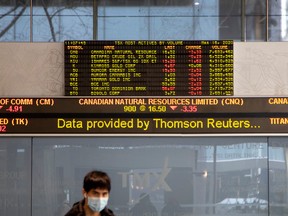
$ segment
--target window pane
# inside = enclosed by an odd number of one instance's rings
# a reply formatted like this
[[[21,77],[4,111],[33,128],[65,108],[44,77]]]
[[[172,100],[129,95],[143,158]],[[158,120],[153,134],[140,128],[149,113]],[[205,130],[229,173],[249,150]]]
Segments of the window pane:
[[[260,0],[254,0],[250,1],[246,1],[246,29],[246,33],[245,31],[247,41],[265,41],[266,39],[266,1]]]
[[[13,215],[30,216],[31,210],[31,147],[31,140],[28,138],[5,138],[1,137],[0,140],[0,215],[6,216],[7,215]]]
[[[53,1],[43,1],[37,0],[33,9],[33,41],[49,41],[54,42],[58,41],[84,39],[82,40],[87,40],[92,39],[93,33],[93,7],[91,6],[93,2],[79,1],[75,4],[75,0],[65,4],[58,4]]]
[[[288,40],[288,36],[287,32],[288,28],[288,1],[286,0],[276,1],[278,0],[271,0],[269,4],[269,41],[286,41]]]
[[[219,0],[219,13],[214,15],[219,18],[219,25],[218,23],[219,29],[218,28],[219,35],[219,39],[230,39],[238,41],[241,40],[241,1],[243,0]]]
[[[281,138],[271,138],[269,148],[269,190],[270,212],[271,216],[281,215],[285,215],[288,209],[287,204],[288,197],[287,196],[288,192],[287,181],[288,172],[287,171],[287,160],[288,152],[287,147],[288,141],[287,137]]]
[[[30,2],[31,1],[28,0],[24,1],[8,1],[0,2],[0,41],[29,41],[30,39]]]

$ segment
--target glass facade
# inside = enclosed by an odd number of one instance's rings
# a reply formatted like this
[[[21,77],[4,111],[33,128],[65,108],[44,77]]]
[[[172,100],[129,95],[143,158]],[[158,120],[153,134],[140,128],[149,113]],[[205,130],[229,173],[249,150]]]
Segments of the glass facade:
[[[288,192],[287,175],[287,137],[150,137],[145,137],[40,137],[28,138],[14,137],[0,138],[0,214],[5,215],[42,216],[63,215],[76,202],[82,199],[82,184],[84,175],[94,169],[104,170],[109,174],[112,180],[112,188],[109,201],[109,206],[117,216],[135,216],[133,209],[137,203],[141,203],[143,194],[149,198],[156,210],[155,215],[145,206],[140,210],[147,215],[167,216],[175,215],[284,215],[287,211],[287,196]]]
[[[287,41],[287,16],[288,0],[180,0],[89,0],[80,1],[72,0],[5,0],[0,2],[0,41],[61,42],[65,40],[144,40],[214,40],[231,39],[235,41]]]

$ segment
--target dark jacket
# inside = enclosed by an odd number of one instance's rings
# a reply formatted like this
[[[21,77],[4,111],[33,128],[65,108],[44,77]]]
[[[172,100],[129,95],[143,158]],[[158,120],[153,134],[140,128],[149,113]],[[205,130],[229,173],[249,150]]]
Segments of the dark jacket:
[[[78,202],[74,204],[72,208],[64,215],[66,216],[85,216],[84,205],[85,201],[83,198],[83,200]],[[114,214],[111,210],[106,207],[105,209],[104,209],[100,212],[101,216],[114,216]]]

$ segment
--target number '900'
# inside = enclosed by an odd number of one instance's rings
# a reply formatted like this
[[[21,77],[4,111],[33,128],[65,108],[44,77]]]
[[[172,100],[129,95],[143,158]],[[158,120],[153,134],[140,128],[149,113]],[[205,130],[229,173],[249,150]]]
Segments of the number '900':
[[[136,112],[137,108],[136,106],[124,106],[124,112]]]

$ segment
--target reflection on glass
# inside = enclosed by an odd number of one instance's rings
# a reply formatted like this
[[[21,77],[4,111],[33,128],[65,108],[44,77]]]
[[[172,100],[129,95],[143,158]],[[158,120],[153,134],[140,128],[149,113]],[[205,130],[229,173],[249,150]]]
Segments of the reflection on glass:
[[[0,41],[29,41],[30,39],[30,1],[25,0],[27,1],[1,1],[0,4]]]
[[[112,187],[109,205],[116,215],[129,216],[143,212],[159,216],[182,215],[235,214],[268,214],[268,191],[267,142],[265,138],[194,138],[136,137],[66,138],[34,138],[33,171],[33,208],[35,215],[53,215],[60,208],[64,208],[83,198],[81,192],[83,176],[92,169],[99,169],[107,172],[112,180]]]
[[[54,0],[42,1],[38,0],[34,1],[27,0],[23,1],[4,1],[0,2],[0,19],[3,24],[0,28],[0,41],[41,41],[60,42],[66,40],[76,40],[80,39],[84,40],[94,39],[109,40],[113,39],[122,40],[132,39],[139,40],[216,40],[231,39],[237,41],[243,40],[252,41],[286,41],[288,37],[287,34],[287,10],[288,4],[286,0],[273,0],[269,1],[259,0],[212,0],[208,1],[200,0],[184,0],[180,1],[174,0],[147,0],[143,1],[137,0],[104,0],[96,1],[92,0],[78,1],[58,1]]]
[[[30,216],[31,210],[31,148],[30,143],[31,143],[29,138],[3,138],[3,136],[0,140],[0,216],[13,215]]]
[[[269,197],[270,215],[273,216],[280,215],[284,215],[288,213],[287,202],[288,201],[287,196],[288,187],[287,180],[288,175],[287,168],[287,162],[288,150],[287,152],[288,143],[287,138],[276,138],[270,138],[269,153]]]

